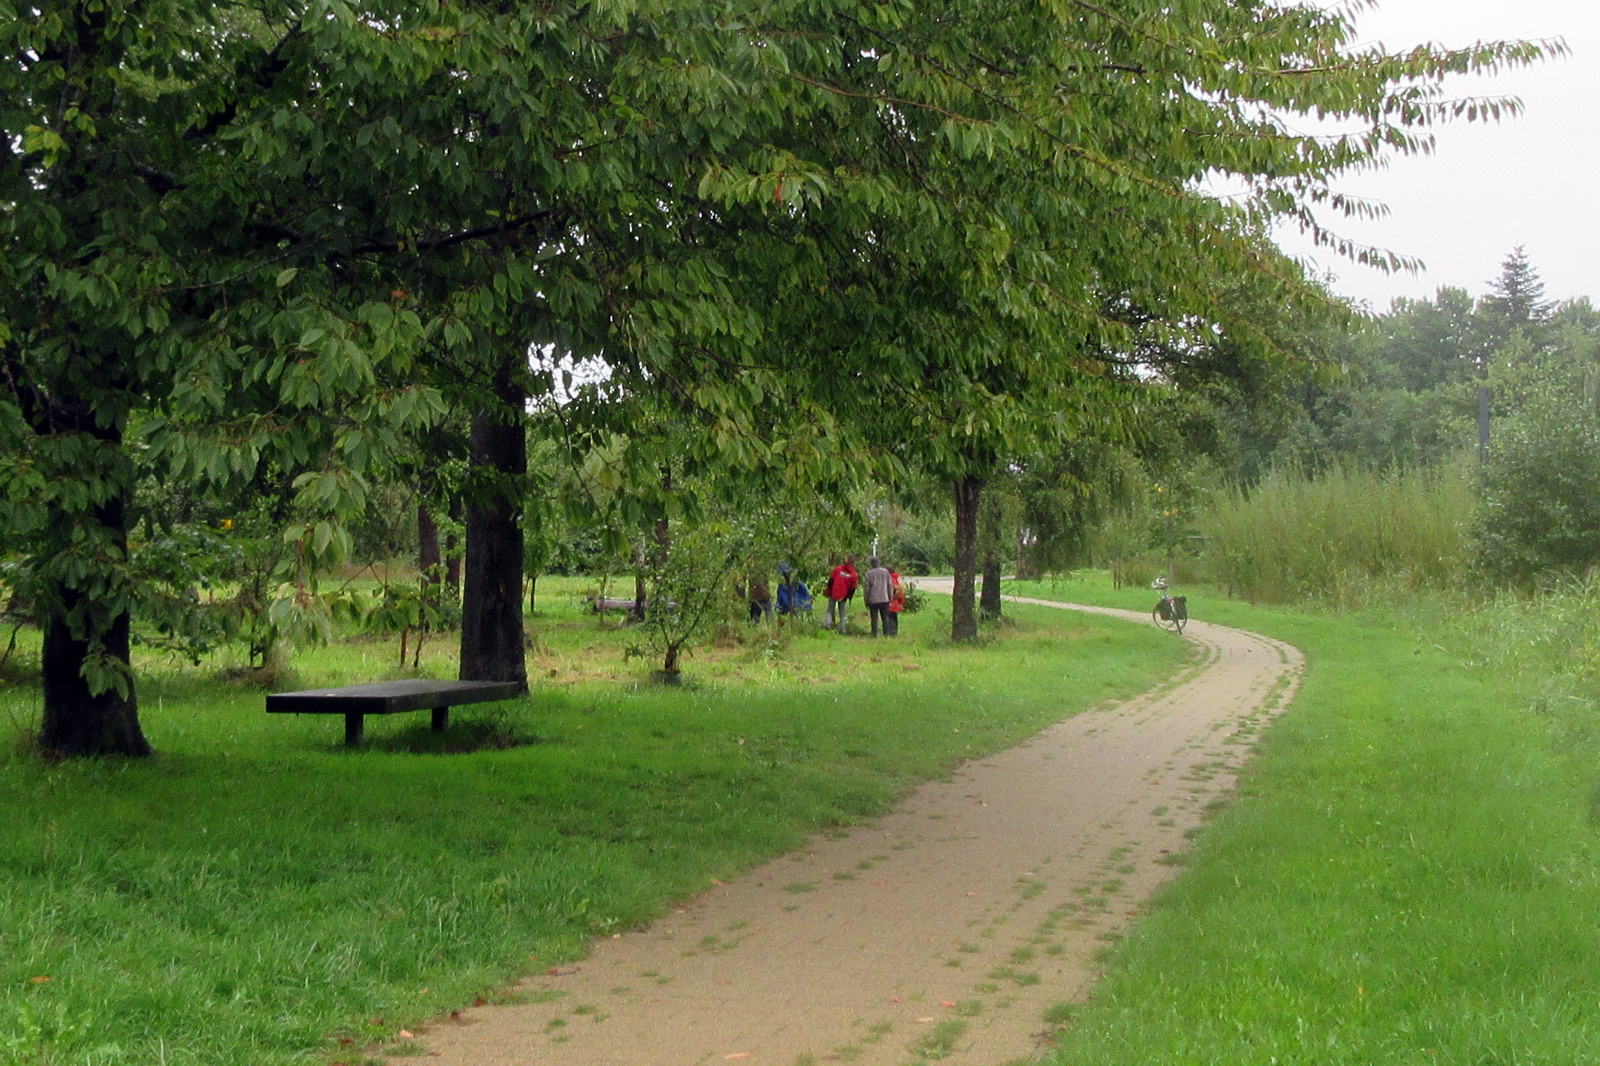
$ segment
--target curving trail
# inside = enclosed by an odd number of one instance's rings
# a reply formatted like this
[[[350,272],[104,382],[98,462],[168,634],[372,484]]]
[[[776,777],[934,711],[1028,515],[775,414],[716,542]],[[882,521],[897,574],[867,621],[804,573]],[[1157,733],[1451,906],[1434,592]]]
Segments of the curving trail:
[[[1000,1066],[1039,1052],[1049,1005],[1082,998],[1095,976],[1095,953],[1131,922],[1141,903],[1178,868],[1170,863],[1210,800],[1229,790],[1261,724],[1287,703],[1297,684],[1303,658],[1289,645],[1243,631],[1192,620],[1183,634],[1197,652],[1180,675],[1137,699],[1070,717],[1009,751],[964,765],[949,781],[924,785],[893,813],[840,839],[822,839],[701,896],[643,931],[598,942],[584,963],[525,981],[519,991],[540,1002],[467,1010],[418,1034],[431,1062],[447,1066],[684,1066],[725,1061],[770,1066],[846,1061],[861,1066],[901,1066],[936,1041],[956,1066]],[[1025,602],[1115,616],[1150,625],[1148,614],[1011,597]]]

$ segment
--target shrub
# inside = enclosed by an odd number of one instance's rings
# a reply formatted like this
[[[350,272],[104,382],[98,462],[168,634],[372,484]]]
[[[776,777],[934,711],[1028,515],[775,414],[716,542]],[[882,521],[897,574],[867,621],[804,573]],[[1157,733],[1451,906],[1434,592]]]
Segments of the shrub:
[[[1516,415],[1505,421],[1496,434],[1484,472],[1481,510],[1476,527],[1477,560],[1489,577],[1530,587],[1543,571],[1577,572],[1600,563],[1600,439],[1600,408],[1596,405],[1593,385],[1557,378],[1545,381]]]

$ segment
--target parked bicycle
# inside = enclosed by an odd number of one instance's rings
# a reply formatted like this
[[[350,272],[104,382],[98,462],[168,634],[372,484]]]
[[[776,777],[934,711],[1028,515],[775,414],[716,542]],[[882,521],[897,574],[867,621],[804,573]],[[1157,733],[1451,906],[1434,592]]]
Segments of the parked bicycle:
[[[1152,620],[1157,625],[1177,633],[1181,633],[1188,619],[1186,597],[1169,594],[1165,576],[1156,578],[1151,587],[1162,594],[1152,612]]]

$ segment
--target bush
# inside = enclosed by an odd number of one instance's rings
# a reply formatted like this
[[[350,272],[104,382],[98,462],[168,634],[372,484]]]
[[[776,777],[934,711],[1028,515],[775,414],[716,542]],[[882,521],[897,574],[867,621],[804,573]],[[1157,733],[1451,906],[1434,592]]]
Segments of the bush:
[[[1504,422],[1496,434],[1484,472],[1481,510],[1476,528],[1477,561],[1490,577],[1529,587],[1542,572],[1556,571],[1574,574],[1600,563],[1600,435],[1600,412],[1593,385],[1558,378],[1545,383],[1516,415]]]
[[[904,594],[904,604],[903,613],[914,613],[926,608],[928,601],[928,594],[922,590],[913,582],[908,580],[903,582]]]

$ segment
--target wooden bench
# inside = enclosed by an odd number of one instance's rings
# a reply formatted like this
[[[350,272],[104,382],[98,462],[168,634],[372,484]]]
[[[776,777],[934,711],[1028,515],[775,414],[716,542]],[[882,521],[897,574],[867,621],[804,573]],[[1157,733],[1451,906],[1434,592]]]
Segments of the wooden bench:
[[[347,746],[356,747],[362,743],[364,715],[387,714],[428,709],[432,711],[432,730],[443,731],[448,723],[448,710],[450,706],[515,698],[525,695],[526,687],[516,682],[427,680],[416,679],[363,684],[342,687],[274,694],[266,696],[267,713],[322,714],[342,714],[345,719],[345,741]]]

